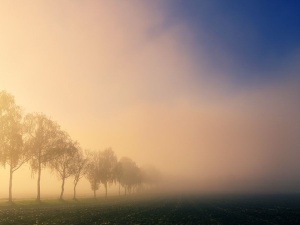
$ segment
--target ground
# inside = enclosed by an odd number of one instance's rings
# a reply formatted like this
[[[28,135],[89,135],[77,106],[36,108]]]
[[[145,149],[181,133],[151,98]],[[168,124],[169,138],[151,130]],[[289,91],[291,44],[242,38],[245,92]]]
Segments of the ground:
[[[4,203],[0,204],[0,224],[20,224],[24,225],[28,224],[32,225],[49,224],[90,224],[182,224],[268,224],[291,224],[295,225],[300,224],[300,196],[285,196],[254,196],[232,197],[226,196],[185,196],[177,197],[153,196],[143,197],[139,196],[121,197],[111,197],[107,199],[99,199],[96,201],[89,199],[81,199],[77,201],[69,200],[64,201],[54,200],[45,200],[41,203],[37,203],[29,200],[23,201],[17,201],[13,204]]]

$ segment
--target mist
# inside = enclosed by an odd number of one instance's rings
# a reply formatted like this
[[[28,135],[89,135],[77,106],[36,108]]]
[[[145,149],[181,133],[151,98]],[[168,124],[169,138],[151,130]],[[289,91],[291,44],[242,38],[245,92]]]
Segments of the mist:
[[[211,53],[206,51],[201,40],[197,39],[187,21],[172,19],[168,10],[169,1],[138,1],[132,0],[125,3],[120,1],[32,1],[20,2],[17,6],[10,1],[2,1],[0,7],[0,25],[3,35],[0,41],[0,89],[12,93],[25,112],[43,112],[59,123],[85,149],[102,150],[111,146],[119,158],[127,156],[135,160],[139,167],[150,163],[160,170],[164,179],[161,185],[162,190],[187,193],[294,193],[300,191],[300,166],[298,162],[300,155],[300,104],[298,99],[300,94],[299,67],[299,54],[295,53],[287,56],[289,63],[276,64],[261,73],[262,78],[276,73],[276,78],[259,82],[239,83],[235,73],[248,74],[221,45],[218,49],[219,61],[212,61]],[[16,197],[35,195],[35,180],[28,167],[16,172],[14,191]],[[59,194],[59,182],[54,175],[47,171],[42,181],[42,195],[55,196]],[[88,182],[84,179],[77,192],[82,195],[92,195]],[[6,171],[1,169],[1,183],[5,185],[8,179]],[[1,185],[0,198],[6,196],[6,187]],[[225,62],[231,62],[228,68],[217,66]],[[117,194],[117,187],[113,186],[112,194]],[[72,180],[68,184],[71,190]]]

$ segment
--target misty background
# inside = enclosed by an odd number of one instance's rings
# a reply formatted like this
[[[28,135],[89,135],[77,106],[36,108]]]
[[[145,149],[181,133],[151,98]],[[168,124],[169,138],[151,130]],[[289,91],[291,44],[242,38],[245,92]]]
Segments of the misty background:
[[[161,170],[166,178],[166,188],[178,191],[250,193],[295,193],[300,189],[300,137],[299,27],[299,16],[293,9],[297,3],[272,3],[273,14],[268,11],[269,3],[257,1],[249,3],[233,1],[229,7],[218,1],[202,1],[198,3],[178,1],[60,1],[19,1],[18,4],[6,0],[0,2],[0,89],[13,94],[17,104],[23,106],[25,112],[43,112],[59,123],[85,149],[102,150],[110,146],[118,157],[127,156],[133,159],[140,165],[151,163]],[[31,171],[25,166],[14,175],[14,196],[35,196],[36,178],[31,178]],[[54,174],[42,177],[42,198],[47,193],[59,194],[59,183]],[[8,176],[7,171],[1,168],[0,196],[6,197]],[[93,195],[87,180],[78,183],[78,195],[85,193]],[[71,192],[66,189],[66,196]],[[69,183],[71,191],[72,179]]]

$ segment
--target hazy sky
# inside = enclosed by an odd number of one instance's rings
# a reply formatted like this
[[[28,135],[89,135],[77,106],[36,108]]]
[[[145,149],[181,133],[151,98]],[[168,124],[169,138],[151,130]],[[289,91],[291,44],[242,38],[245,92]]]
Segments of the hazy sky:
[[[140,165],[151,162],[167,174],[194,181],[190,188],[199,190],[234,191],[297,191],[300,187],[300,103],[300,78],[299,74],[300,46],[300,3],[296,1],[252,1],[234,0],[230,1],[212,0],[195,1],[166,0],[160,1],[122,0],[76,1],[67,0],[21,1],[2,0],[0,4],[0,88],[14,95],[18,104],[24,108],[24,112],[43,112],[59,123],[72,137],[80,142],[83,148],[100,149],[112,147],[119,157],[126,156],[133,158]],[[3,184],[7,178],[0,178]]]

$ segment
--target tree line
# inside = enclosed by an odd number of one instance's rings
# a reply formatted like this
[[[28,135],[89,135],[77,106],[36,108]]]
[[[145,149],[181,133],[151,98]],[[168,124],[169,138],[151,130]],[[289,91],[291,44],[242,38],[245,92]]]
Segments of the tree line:
[[[9,191],[8,199],[11,203],[13,199],[12,195],[13,177],[14,173],[25,164],[29,164],[33,174],[37,174],[37,195],[36,200],[41,202],[41,187],[40,183],[43,170],[49,168],[58,175],[61,181],[61,192],[59,198],[63,200],[65,182],[67,178],[73,177],[73,198],[76,199],[76,188],[80,180],[84,177],[89,181],[95,198],[101,183],[105,187],[105,197],[107,197],[108,184],[119,183],[119,195],[121,187],[125,189],[125,194],[130,194],[135,189],[142,188],[142,185],[156,185],[160,179],[160,173],[156,168],[150,167],[140,168],[132,159],[125,157],[118,160],[116,155],[112,149],[108,148],[102,151],[93,151],[83,150],[78,142],[72,139],[66,131],[62,130],[59,124],[51,119],[43,113],[28,113],[25,116],[20,107],[15,102],[14,96],[4,91],[0,91],[0,162],[2,166],[9,168]]]

